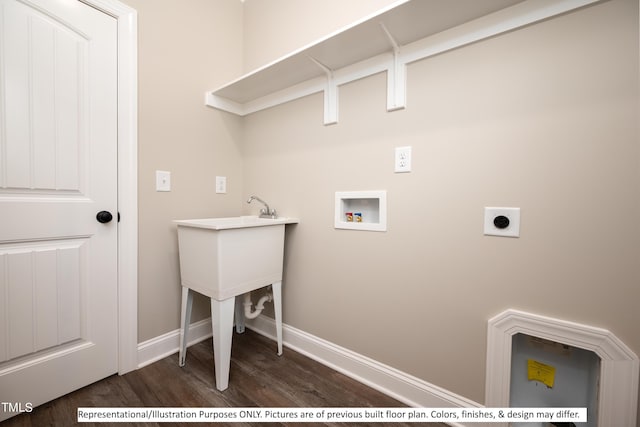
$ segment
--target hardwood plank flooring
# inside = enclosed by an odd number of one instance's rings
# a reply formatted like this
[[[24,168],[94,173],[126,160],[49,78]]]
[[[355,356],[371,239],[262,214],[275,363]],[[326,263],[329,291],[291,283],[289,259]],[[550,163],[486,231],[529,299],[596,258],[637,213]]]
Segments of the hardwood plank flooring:
[[[30,413],[21,414],[2,423],[2,427],[18,427],[67,426],[77,425],[76,414],[77,407],[401,407],[406,405],[287,348],[282,356],[277,356],[274,342],[247,329],[244,334],[235,334],[233,340],[230,381],[228,389],[221,393],[215,388],[212,343],[211,339],[192,346],[188,349],[186,366],[182,368],[178,366],[176,354],[123,376],[112,376],[36,408]],[[280,425],[292,425],[296,423],[218,423],[214,425],[259,426],[272,427]],[[137,423],[136,426],[178,426],[180,423]],[[368,425],[355,423],[297,423],[301,425]],[[440,423],[412,423],[411,425],[446,426]],[[410,424],[397,423],[387,424],[399,427]],[[110,426],[110,423],[95,423],[96,426]],[[371,424],[383,427],[386,423]],[[94,423],[81,423],[89,427]],[[115,427],[123,423],[113,423]]]

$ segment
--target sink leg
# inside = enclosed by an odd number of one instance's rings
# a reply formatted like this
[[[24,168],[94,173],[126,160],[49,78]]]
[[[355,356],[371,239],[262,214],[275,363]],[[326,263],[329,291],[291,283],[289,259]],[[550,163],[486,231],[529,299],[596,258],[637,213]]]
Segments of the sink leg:
[[[277,346],[278,350],[277,354],[281,356],[283,352],[282,335],[282,282],[280,281],[272,284],[272,288],[274,301],[274,311],[276,326]]]
[[[243,295],[239,295],[235,297],[235,324],[236,332],[240,334],[245,332],[245,321],[244,308],[242,299]]]
[[[221,391],[227,389],[229,380],[230,363],[233,329],[233,324],[235,301],[235,296],[225,300],[219,301],[211,298],[211,308],[213,324],[213,345],[216,388]]]
[[[181,312],[180,342],[179,349],[179,366],[183,367],[185,364],[187,345],[187,333],[189,328],[192,308],[193,294],[189,288],[183,286],[182,289]]]

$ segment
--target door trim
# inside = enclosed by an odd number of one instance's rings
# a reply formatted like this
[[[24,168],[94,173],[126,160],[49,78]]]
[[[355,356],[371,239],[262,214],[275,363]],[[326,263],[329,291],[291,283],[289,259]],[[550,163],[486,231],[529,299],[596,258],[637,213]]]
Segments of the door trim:
[[[594,352],[601,360],[597,417],[599,426],[636,426],[638,394],[638,375],[640,371],[640,359],[632,350],[610,331],[601,328],[512,309],[509,309],[488,320],[486,372],[485,405],[489,407],[509,407],[511,375],[512,337],[518,332]],[[496,427],[508,424],[498,423]]]
[[[117,19],[118,39],[118,210],[121,217],[118,227],[118,373],[122,375],[138,368],[137,352],[138,340],[137,334],[138,322],[137,296],[138,292],[138,262],[137,161],[137,11],[117,0],[79,0],[84,3]]]

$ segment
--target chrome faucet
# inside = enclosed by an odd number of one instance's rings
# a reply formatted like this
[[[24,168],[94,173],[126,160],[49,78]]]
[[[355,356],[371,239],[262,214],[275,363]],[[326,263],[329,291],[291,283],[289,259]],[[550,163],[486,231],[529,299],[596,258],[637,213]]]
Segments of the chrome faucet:
[[[277,218],[277,214],[275,209],[270,209],[269,205],[264,201],[258,197],[253,195],[247,200],[248,205],[249,204],[254,200],[256,200],[264,205],[265,207],[260,209],[260,213],[259,217],[262,218],[268,218],[275,219]]]

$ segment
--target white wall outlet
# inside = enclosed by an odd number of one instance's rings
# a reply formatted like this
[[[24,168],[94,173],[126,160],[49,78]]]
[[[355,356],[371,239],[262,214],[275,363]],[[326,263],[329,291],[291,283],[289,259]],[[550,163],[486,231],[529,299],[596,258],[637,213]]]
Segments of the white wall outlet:
[[[484,234],[488,235],[508,237],[519,237],[520,229],[520,208],[496,207],[485,207],[484,214]]]
[[[156,170],[156,191],[161,192],[167,192],[171,191],[171,173],[168,171],[162,171]]]
[[[223,194],[227,193],[227,186],[226,177],[224,176],[216,176],[216,193],[221,194]]]
[[[395,147],[395,165],[394,172],[399,173],[411,172],[411,146],[407,146],[403,147]]]

